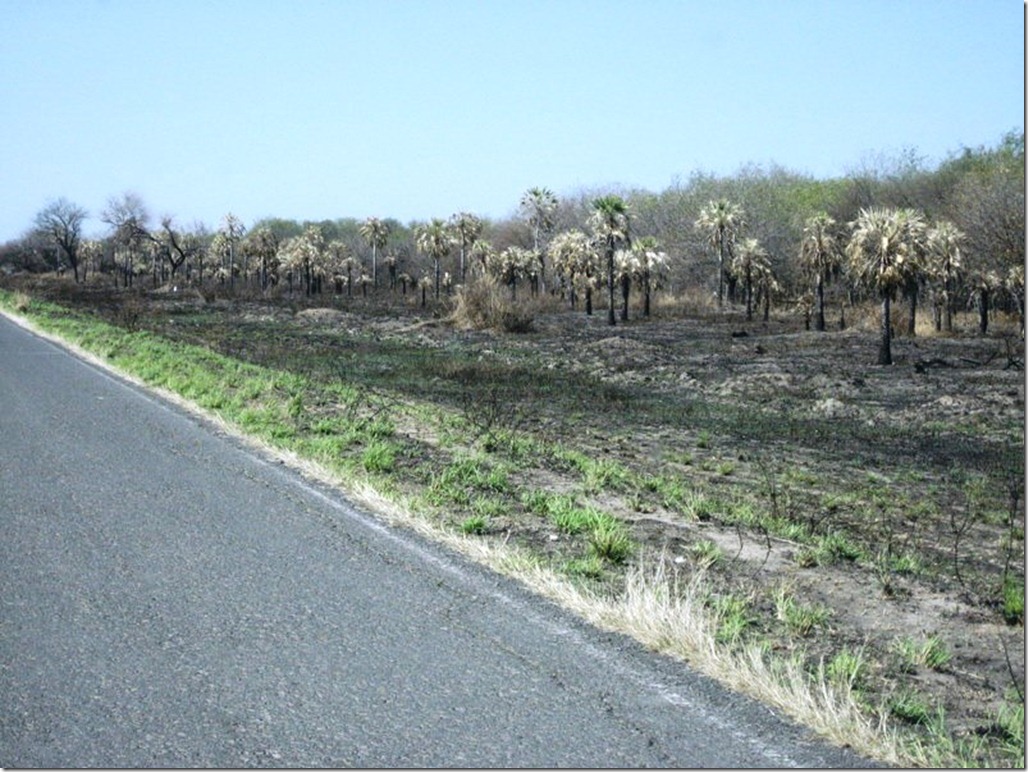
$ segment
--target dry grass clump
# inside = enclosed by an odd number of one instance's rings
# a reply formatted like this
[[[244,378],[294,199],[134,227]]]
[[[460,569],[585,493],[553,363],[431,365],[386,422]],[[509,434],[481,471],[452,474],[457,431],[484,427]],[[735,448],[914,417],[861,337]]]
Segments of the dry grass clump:
[[[532,332],[535,316],[538,311],[538,305],[533,299],[521,298],[516,301],[512,299],[510,289],[500,285],[492,276],[484,276],[473,279],[457,289],[450,319],[458,327],[474,329],[491,329],[514,333]]]
[[[663,317],[686,316],[705,317],[717,313],[718,309],[716,295],[699,286],[687,286],[675,292],[658,292],[653,294],[651,310],[654,315]]]

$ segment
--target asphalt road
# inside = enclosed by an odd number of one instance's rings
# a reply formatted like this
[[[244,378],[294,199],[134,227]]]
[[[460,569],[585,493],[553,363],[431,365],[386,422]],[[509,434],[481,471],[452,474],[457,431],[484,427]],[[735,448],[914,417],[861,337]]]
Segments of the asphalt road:
[[[201,421],[0,318],[0,767],[665,766],[860,766],[863,760],[820,742],[762,707],[616,635],[600,633],[513,584],[402,531],[383,526],[333,492],[317,487]]]

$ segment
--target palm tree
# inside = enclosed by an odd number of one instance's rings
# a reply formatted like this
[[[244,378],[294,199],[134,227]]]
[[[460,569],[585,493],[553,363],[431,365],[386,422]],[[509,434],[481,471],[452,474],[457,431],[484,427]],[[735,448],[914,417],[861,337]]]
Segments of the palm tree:
[[[228,240],[222,232],[218,231],[212,237],[208,250],[211,257],[216,262],[217,268],[215,271],[215,275],[218,280],[219,284],[223,285],[230,276],[230,272],[227,266],[230,260],[230,249]]]
[[[103,242],[95,239],[85,239],[81,241],[79,249],[79,257],[82,267],[82,280],[86,281],[88,272],[91,268],[96,273],[101,269],[101,264],[104,254]]]
[[[461,284],[466,280],[466,254],[481,235],[484,225],[481,219],[473,214],[466,212],[460,212],[451,216],[449,223],[451,229],[455,237],[454,241],[459,246],[459,272]]]
[[[776,277],[769,257],[754,262],[754,286],[757,298],[761,301],[763,308],[762,319],[766,324],[769,320],[771,298],[781,293],[782,288]]]
[[[305,289],[305,295],[309,297],[316,292],[320,292],[320,277],[323,273],[324,268],[323,263],[325,251],[325,241],[320,227],[316,225],[309,225],[302,234],[290,240],[285,246],[286,264],[291,272],[298,272],[303,278]],[[293,280],[290,279],[290,288]]]
[[[993,293],[1002,286],[1002,282],[997,273],[992,270],[980,269],[970,274],[969,285],[971,293],[971,300],[977,307],[979,314],[979,331],[981,335],[986,335],[988,331],[990,303]]]
[[[223,218],[219,233],[223,235],[227,247],[228,271],[230,287],[234,288],[234,278],[237,267],[235,261],[237,243],[241,240],[246,230],[241,220],[229,211]]]
[[[943,220],[929,228],[926,235],[927,267],[930,276],[941,285],[942,320],[937,317],[937,327],[948,333],[952,331],[952,296],[953,284],[962,266],[960,246],[964,239],[964,235],[951,221]]]
[[[554,214],[558,205],[557,197],[548,188],[533,187],[526,191],[521,198],[520,208],[533,232],[533,247],[541,262],[541,283],[545,292],[545,265],[542,261],[543,250],[541,242],[544,236],[554,228]]]
[[[647,236],[632,244],[632,249],[636,253],[639,265],[640,274],[639,278],[641,283],[644,296],[644,317],[649,317],[651,308],[651,284],[653,279],[661,276],[667,270],[668,258],[667,254],[659,250],[659,243],[655,237]]]
[[[432,285],[433,281],[431,277],[425,275],[419,280],[418,285],[421,290],[421,307],[426,308],[426,296],[428,287]],[[437,295],[438,295],[438,275],[435,282]]]
[[[1011,297],[1017,308],[1022,338],[1024,337],[1025,327],[1025,267],[1024,263],[1019,263],[1009,268],[1007,275],[1004,280],[1004,287]]]
[[[334,239],[327,244],[327,270],[333,278],[334,290],[336,295],[342,295],[343,271],[347,274],[346,282],[349,297],[353,263],[349,245],[340,239]]]
[[[880,340],[878,365],[892,365],[890,303],[897,288],[903,285],[908,274],[906,267],[908,260],[915,259],[918,218],[908,211],[877,207],[869,207],[860,211],[856,220],[850,223],[853,232],[846,248],[852,272],[857,282],[875,291],[881,300]]]
[[[807,219],[803,232],[803,238],[800,248],[800,260],[806,270],[815,280],[815,300],[816,306],[815,329],[820,332],[826,329],[824,313],[824,288],[826,281],[836,275],[841,266],[842,256],[838,238],[833,232],[836,221],[825,212],[821,212]]]
[[[614,295],[615,275],[614,254],[621,245],[630,245],[629,226],[629,212],[626,202],[619,196],[612,194],[595,199],[592,203],[593,211],[589,221],[596,238],[602,243],[606,260],[608,293],[608,325],[615,325]]]
[[[927,225],[923,213],[913,209],[904,208],[897,210],[897,215],[901,220],[903,229],[907,235],[909,250],[903,265],[903,277],[902,290],[903,296],[909,300],[909,311],[907,327],[907,333],[913,337],[916,333],[916,315],[921,286],[926,278],[926,239]]]
[[[533,251],[516,246],[509,246],[496,256],[493,265],[500,281],[510,286],[512,300],[516,300],[516,287],[519,277],[529,277],[537,257]]]
[[[377,251],[386,245],[390,231],[390,227],[388,223],[376,217],[368,217],[359,228],[359,234],[372,249],[372,283],[377,289]]]
[[[725,276],[726,272],[725,257],[731,255],[733,246],[739,230],[743,224],[744,211],[741,207],[723,198],[715,201],[711,201],[701,210],[699,218],[693,223],[696,229],[707,233],[709,242],[718,252],[718,306],[721,307],[723,303]]]
[[[482,276],[486,274],[488,264],[496,257],[492,245],[489,241],[479,239],[472,244],[469,255],[477,264]]]
[[[438,218],[434,218],[427,224],[418,226],[415,231],[415,239],[418,249],[432,258],[434,265],[434,274],[435,296],[438,300],[440,286],[441,274],[440,262],[441,258],[449,254],[452,244],[451,238],[445,222]]]
[[[614,259],[616,279],[620,286],[622,301],[620,316],[623,322],[629,320],[629,302],[631,285],[633,281],[641,277],[642,272],[641,263],[638,251],[633,248],[616,250]]]
[[[747,321],[752,321],[753,295],[755,276],[771,263],[769,255],[756,238],[746,238],[742,242],[736,255],[732,257],[731,269],[736,277],[743,280],[746,297],[746,315]]]
[[[560,233],[551,240],[547,250],[555,272],[562,276],[567,283],[571,308],[575,309],[577,285],[585,284],[586,302],[586,312],[591,316],[591,284],[589,280],[595,272],[596,254],[591,241],[585,233],[579,230],[571,230]]]
[[[259,261],[259,280],[262,291],[266,291],[269,285],[270,269],[279,249],[279,239],[268,226],[260,226],[249,232],[243,241],[242,248],[244,254],[253,257]]]

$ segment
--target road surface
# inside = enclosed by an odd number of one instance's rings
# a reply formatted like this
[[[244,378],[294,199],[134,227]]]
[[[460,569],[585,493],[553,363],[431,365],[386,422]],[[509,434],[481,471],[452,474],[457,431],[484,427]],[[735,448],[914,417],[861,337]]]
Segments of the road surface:
[[[860,766],[864,760],[818,741],[768,710],[618,636],[597,631],[521,588],[403,531],[383,526],[332,491],[318,487],[201,421],[0,317],[0,603],[0,767],[406,767]]]

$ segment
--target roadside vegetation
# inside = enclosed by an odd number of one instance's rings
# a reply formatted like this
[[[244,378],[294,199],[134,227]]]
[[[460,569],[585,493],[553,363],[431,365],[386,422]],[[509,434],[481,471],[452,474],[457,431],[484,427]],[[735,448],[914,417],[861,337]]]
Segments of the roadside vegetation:
[[[654,650],[674,656],[878,761],[905,766],[1024,766],[1024,550],[1023,135],[1010,135],[994,149],[967,150],[930,171],[910,162],[829,183],[749,168],[730,180],[698,177],[659,195],[621,192],[561,200],[543,187],[526,191],[516,220],[491,224],[466,212],[408,227],[387,219],[307,223],[266,220],[248,229],[229,215],[217,231],[181,230],[170,217],[154,228],[140,199],[129,194],[107,203],[105,239],[81,239],[82,210],[62,199],[41,212],[32,236],[0,251],[0,308],[152,388],[160,389],[316,477],[338,485],[390,522],[420,531],[523,583],[603,628],[625,632]]]

